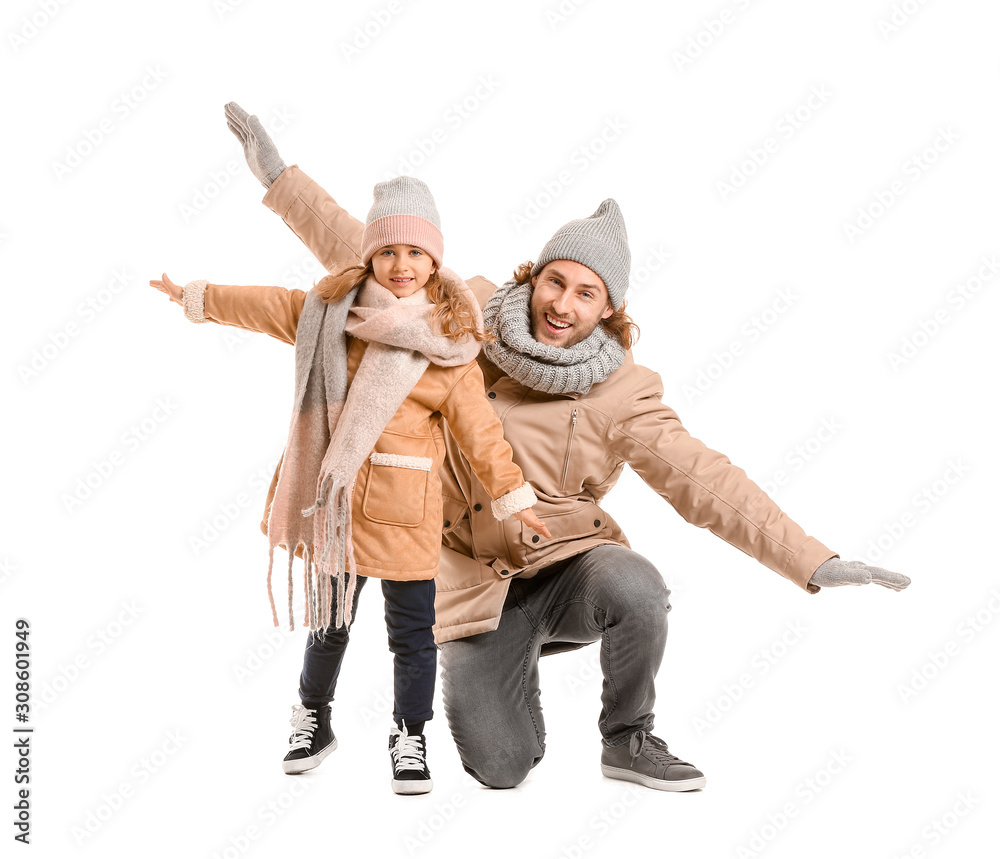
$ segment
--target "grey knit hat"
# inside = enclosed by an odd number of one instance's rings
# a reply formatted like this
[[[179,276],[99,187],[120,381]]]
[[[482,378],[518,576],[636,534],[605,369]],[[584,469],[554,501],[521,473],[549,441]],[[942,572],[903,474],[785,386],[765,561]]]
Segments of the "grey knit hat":
[[[571,221],[560,228],[546,244],[531,271],[532,276],[537,275],[546,264],[554,260],[568,259],[586,266],[598,274],[604,282],[612,305],[616,310],[621,306],[629,281],[631,256],[623,217],[615,199],[605,199],[590,217]]]
[[[373,191],[374,202],[368,214],[361,242],[362,261],[365,265],[379,248],[394,244],[409,244],[427,251],[438,265],[442,265],[443,249],[443,237],[440,227],[440,218],[432,195],[427,185],[420,180],[409,176],[400,176],[394,179],[377,183]]]

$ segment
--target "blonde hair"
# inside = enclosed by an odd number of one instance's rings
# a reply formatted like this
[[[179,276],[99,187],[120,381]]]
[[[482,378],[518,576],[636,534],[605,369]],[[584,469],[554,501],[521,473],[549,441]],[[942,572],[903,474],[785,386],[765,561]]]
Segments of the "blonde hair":
[[[437,322],[441,334],[456,341],[469,337],[478,342],[492,342],[496,339],[494,335],[478,326],[476,317],[464,294],[460,293],[453,282],[442,277],[436,269],[425,284],[428,296],[436,307],[431,316],[431,322]],[[350,266],[333,275],[328,275],[315,284],[321,298],[328,304],[339,300],[374,274],[371,262],[366,265]]]
[[[605,319],[600,320],[600,325],[604,328],[606,333],[616,339],[624,350],[629,350],[637,340],[640,332],[638,327],[625,311],[627,303],[623,301],[620,307],[615,310],[612,315]],[[531,271],[534,265],[534,261],[527,261],[518,266],[514,272],[514,279],[519,284],[529,283],[531,279]]]

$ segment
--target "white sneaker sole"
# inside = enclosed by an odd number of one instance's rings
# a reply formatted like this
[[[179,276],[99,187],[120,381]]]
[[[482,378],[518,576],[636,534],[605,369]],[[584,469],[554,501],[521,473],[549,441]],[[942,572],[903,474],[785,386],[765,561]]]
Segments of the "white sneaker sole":
[[[338,744],[335,737],[332,742],[326,747],[310,757],[282,761],[282,769],[287,774],[297,774],[308,771],[317,767],[322,763],[324,759],[336,749]]]
[[[602,773],[607,777],[637,783],[649,788],[667,791],[686,791],[699,789],[705,787],[706,781],[705,776],[673,781],[659,779],[639,773],[629,769],[620,768],[602,764]]]
[[[393,778],[391,782],[393,792],[400,795],[413,795],[429,793],[433,787],[433,779],[421,780],[398,780]]]

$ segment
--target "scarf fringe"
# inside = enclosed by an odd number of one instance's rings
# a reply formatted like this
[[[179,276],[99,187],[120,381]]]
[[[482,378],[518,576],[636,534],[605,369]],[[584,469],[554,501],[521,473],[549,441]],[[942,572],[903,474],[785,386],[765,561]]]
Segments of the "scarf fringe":
[[[289,630],[294,630],[294,585],[293,562],[299,545],[303,546],[303,585],[305,594],[304,621],[307,628],[321,635],[333,620],[336,627],[349,626],[353,620],[353,600],[356,589],[356,574],[348,575],[355,565],[351,520],[349,513],[352,486],[339,485],[335,486],[332,475],[328,475],[315,504],[302,512],[303,516],[316,515],[316,533],[324,535],[317,562],[316,547],[302,541],[290,549],[281,544],[288,552],[288,592]],[[279,625],[272,583],[275,545],[269,548],[269,563],[267,575],[267,589],[274,627]]]

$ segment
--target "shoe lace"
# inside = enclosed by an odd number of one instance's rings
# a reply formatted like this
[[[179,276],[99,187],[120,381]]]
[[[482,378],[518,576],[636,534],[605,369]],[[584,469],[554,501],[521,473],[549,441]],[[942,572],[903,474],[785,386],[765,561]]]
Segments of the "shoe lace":
[[[423,740],[420,735],[408,735],[405,725],[402,729],[396,729],[397,741],[392,753],[394,765],[397,770],[424,770],[424,757]]]
[[[630,748],[631,760],[630,767],[634,765],[635,760],[644,752],[654,762],[665,766],[674,765],[692,766],[689,762],[683,761],[669,752],[667,744],[661,739],[644,731],[640,730],[633,734],[630,740]]]
[[[308,748],[311,742],[313,733],[317,726],[317,722],[315,717],[316,711],[300,705],[293,705],[293,715],[290,721],[293,731],[290,741],[290,751]]]

